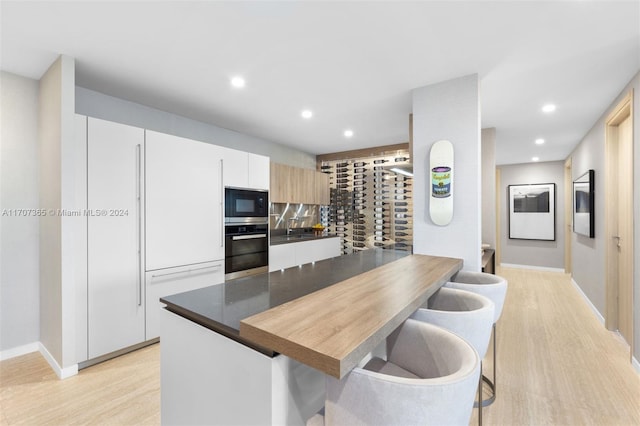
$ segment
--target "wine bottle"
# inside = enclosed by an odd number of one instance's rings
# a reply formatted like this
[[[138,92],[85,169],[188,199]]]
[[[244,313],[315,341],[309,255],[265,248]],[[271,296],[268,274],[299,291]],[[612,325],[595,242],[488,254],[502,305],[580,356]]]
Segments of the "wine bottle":
[[[377,159],[379,160],[374,160],[373,163],[376,164],[382,164],[390,161],[391,160],[381,159]]]
[[[353,166],[356,167],[363,167],[369,164],[370,163],[364,162],[357,162],[353,163]]]

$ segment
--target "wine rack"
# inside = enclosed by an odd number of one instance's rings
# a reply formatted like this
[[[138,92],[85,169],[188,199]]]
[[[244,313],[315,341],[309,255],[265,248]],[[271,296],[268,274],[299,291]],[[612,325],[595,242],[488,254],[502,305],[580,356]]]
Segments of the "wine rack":
[[[390,168],[409,164],[410,159],[407,151],[399,151],[392,155],[385,155],[321,162],[321,172],[330,174],[330,205],[321,207],[320,220],[330,233],[336,233],[342,240],[342,252],[346,254],[377,247],[391,247],[410,251],[413,243],[413,212],[412,193],[413,181],[412,177],[394,172]]]

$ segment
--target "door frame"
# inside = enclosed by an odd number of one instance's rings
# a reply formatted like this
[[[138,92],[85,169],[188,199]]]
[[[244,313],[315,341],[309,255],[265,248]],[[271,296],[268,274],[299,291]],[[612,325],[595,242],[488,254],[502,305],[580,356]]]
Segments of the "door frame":
[[[608,330],[618,330],[618,286],[617,277],[618,273],[617,256],[617,246],[614,242],[612,236],[617,232],[618,206],[616,191],[600,191],[604,194],[605,210],[605,240],[606,260],[605,264],[606,294],[606,310],[605,325]],[[633,151],[633,136],[634,132],[633,113],[633,90],[630,90],[606,118],[605,125],[605,182],[602,188],[610,188],[617,184],[616,169],[618,150],[618,125],[629,116],[631,118],[632,134],[631,150]],[[630,242],[630,247],[632,259],[634,258],[633,236],[634,232],[632,223],[630,233],[632,235],[622,236],[625,240]],[[632,296],[632,311],[631,325],[632,329],[629,342],[630,348],[633,348],[633,318],[636,308],[633,304],[633,293]],[[633,277],[633,262],[630,266],[631,270],[630,276]],[[631,192],[633,197],[633,180],[631,186]],[[629,213],[633,216],[633,210]],[[632,294],[634,286],[632,282]]]
[[[503,205],[501,201],[502,193],[500,188],[501,184],[501,169],[496,166],[495,175],[495,193],[496,195],[495,200],[496,204],[495,208],[496,214],[496,233],[495,254],[494,252],[495,257],[494,261],[497,266],[501,265],[501,219],[502,211],[501,206]]]
[[[564,193],[565,215],[564,219],[565,227],[564,226],[565,232],[564,236],[565,240],[564,261],[564,269],[566,274],[572,274],[572,245],[573,195],[572,182],[573,184],[572,175],[572,157],[568,157],[564,164],[564,176],[565,186]]]

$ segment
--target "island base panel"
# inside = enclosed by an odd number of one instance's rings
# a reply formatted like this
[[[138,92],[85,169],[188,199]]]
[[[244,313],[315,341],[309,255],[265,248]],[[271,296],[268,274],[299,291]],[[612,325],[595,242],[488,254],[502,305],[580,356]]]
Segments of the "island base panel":
[[[271,424],[304,425],[306,421],[323,407],[325,396],[325,374],[283,355],[269,357],[182,317],[163,309],[161,315],[161,421],[163,425],[207,424],[212,425],[264,425]]]

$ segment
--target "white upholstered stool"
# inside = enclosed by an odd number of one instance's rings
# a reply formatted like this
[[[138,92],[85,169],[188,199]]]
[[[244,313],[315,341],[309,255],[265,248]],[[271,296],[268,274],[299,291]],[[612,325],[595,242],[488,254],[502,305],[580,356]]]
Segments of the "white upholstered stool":
[[[475,348],[481,360],[485,355],[489,344],[494,316],[494,303],[489,299],[477,294],[462,290],[447,288],[440,288],[427,302],[423,308],[418,309],[410,318],[436,325],[451,331],[467,341]],[[482,401],[482,384],[481,379],[478,384],[478,401]],[[478,404],[479,410],[478,416],[479,424],[482,425],[482,404]]]
[[[410,319],[392,333],[387,340],[387,361],[374,357],[362,368],[355,368],[341,380],[327,377],[327,394],[324,417],[316,415],[306,425],[443,425],[447,424],[468,425],[471,414],[480,373],[480,359],[474,348],[462,338],[442,328]]]
[[[497,369],[496,358],[496,341],[497,337],[496,330],[496,324],[502,313],[508,285],[507,280],[497,275],[479,272],[460,271],[453,277],[451,281],[445,284],[445,287],[461,289],[482,295],[492,300],[495,306],[494,320],[492,333],[493,339],[492,351],[493,357],[493,380],[488,379],[485,375],[482,379],[488,385],[492,392],[491,396],[482,402],[482,405],[486,406],[494,402],[496,395],[496,373]]]

